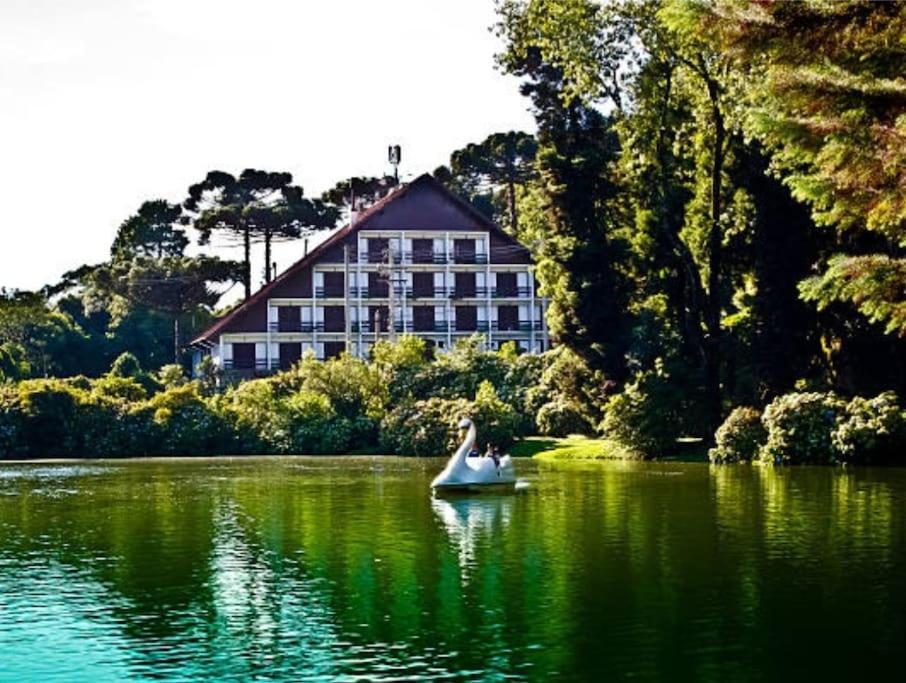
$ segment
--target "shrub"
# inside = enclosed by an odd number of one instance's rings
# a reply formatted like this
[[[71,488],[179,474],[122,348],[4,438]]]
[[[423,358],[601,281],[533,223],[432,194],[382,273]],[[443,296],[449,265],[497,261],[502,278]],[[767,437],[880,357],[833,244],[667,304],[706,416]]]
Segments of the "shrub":
[[[94,381],[91,386],[92,394],[100,398],[105,398],[123,403],[140,402],[148,396],[144,387],[132,377],[123,377],[108,375]]]
[[[393,453],[420,456],[447,456],[458,446],[458,424],[462,418],[468,416],[472,407],[471,403],[463,399],[445,399],[435,398],[401,404],[386,414],[381,424],[380,435],[381,446]]]
[[[79,441],[82,434],[79,423],[79,405],[87,400],[87,394],[83,390],[72,387],[65,381],[49,379],[23,381],[19,386],[18,406],[21,411],[21,433],[22,441],[27,444],[29,457],[63,457],[82,454]]]
[[[116,377],[129,377],[139,379],[143,373],[140,364],[136,356],[129,352],[124,352],[117,357],[112,364],[110,369],[109,374]]]
[[[669,453],[675,446],[677,438],[691,425],[697,426],[693,408],[689,404],[691,398],[694,402],[695,393],[689,384],[674,380],[659,362],[653,370],[641,372],[634,381],[626,385],[622,393],[612,396],[605,405],[605,416],[599,427],[606,436],[615,440],[625,447],[643,454],[647,457],[657,457]]]
[[[0,458],[27,457],[27,445],[23,439],[22,415],[17,390],[11,386],[7,387],[0,386]]]
[[[762,419],[768,434],[766,442],[759,451],[759,458],[762,462],[777,464],[823,464],[836,462],[837,458],[832,438],[837,418],[845,409],[845,403],[833,394],[813,392],[787,394],[777,398],[766,407]]]
[[[709,450],[709,458],[714,463],[725,463],[748,462],[757,458],[759,449],[764,443],[767,437],[767,432],[761,420],[761,414],[756,408],[742,406],[734,409],[718,429],[715,435],[716,447]]]
[[[507,447],[513,442],[518,430],[518,417],[516,411],[500,399],[493,385],[488,381],[483,381],[479,386],[473,403],[468,410],[467,416],[471,418],[475,424],[478,431],[478,438],[481,444],[490,443],[495,445],[502,449]]]
[[[224,416],[206,403],[197,383],[193,383],[171,388],[154,395],[139,411],[150,411],[155,429],[157,453],[173,455],[213,455],[233,452],[237,445],[233,432]]]
[[[160,368],[157,374],[157,380],[163,388],[168,388],[178,386],[184,384],[188,381],[182,366],[174,363],[165,365]]]
[[[841,462],[865,464],[885,464],[906,461],[906,412],[899,406],[896,394],[892,392],[885,392],[874,398],[870,399],[859,397],[853,398],[847,405],[844,412],[839,418],[831,436],[835,455]]]
[[[588,434],[592,432],[592,426],[577,405],[563,397],[558,398],[545,404],[537,411],[536,422],[539,433],[550,436],[562,437],[572,434]]]

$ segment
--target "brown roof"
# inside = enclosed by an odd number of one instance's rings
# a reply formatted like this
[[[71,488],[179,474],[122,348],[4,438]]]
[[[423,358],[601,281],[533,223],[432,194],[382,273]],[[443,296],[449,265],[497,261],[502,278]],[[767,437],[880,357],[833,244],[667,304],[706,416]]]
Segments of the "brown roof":
[[[266,285],[216,322],[192,341],[189,346],[200,345],[211,340],[233,319],[266,297],[268,293],[302,269],[313,262],[333,246],[340,242],[346,237],[363,228],[368,221],[383,210],[392,202],[408,194],[412,189],[427,184],[438,190],[460,208],[490,230],[500,234],[513,244],[521,246],[516,240],[468,202],[454,193],[427,172],[408,183],[401,186],[370,206],[353,221],[338,230],[304,257],[295,263]]]

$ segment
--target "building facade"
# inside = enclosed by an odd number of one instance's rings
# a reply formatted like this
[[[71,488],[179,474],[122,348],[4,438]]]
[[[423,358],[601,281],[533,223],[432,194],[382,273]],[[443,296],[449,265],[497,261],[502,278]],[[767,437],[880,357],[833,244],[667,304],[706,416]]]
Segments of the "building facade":
[[[538,295],[529,252],[479,212],[426,174],[400,187],[357,216],[318,247],[191,342],[198,354],[210,354],[219,367],[246,375],[262,374],[291,367],[309,349],[321,360],[347,352],[366,358],[373,343],[405,333],[418,335],[439,350],[450,348],[457,339],[480,332],[491,349],[511,340],[525,351],[539,353],[550,346],[545,320],[547,302]]]

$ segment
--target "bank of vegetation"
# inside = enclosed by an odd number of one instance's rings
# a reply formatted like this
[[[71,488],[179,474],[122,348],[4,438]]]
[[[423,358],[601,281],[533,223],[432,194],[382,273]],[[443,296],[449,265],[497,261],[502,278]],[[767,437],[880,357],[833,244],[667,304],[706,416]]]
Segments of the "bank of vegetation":
[[[713,462],[818,463],[892,463],[904,458],[902,402],[906,386],[906,21],[906,4],[862,1],[778,3],[678,0],[503,0],[498,3],[499,69],[520,79],[538,125],[535,133],[502,132],[456,151],[434,175],[485,212],[532,251],[541,292],[550,299],[547,324],[558,348],[538,358],[481,350],[477,339],[436,360],[411,345],[379,345],[371,361],[307,359],[293,371],[236,385],[221,377],[189,383],[164,363],[188,364],[183,344],[212,320],[221,291],[235,282],[251,292],[250,251],[333,225],[351,194],[361,198],[386,189],[387,178],[353,178],[310,200],[285,172],[209,173],[176,204],[150,200],[119,227],[108,261],[75,269],[41,292],[5,292],[0,299],[0,451],[22,455],[368,451],[434,455],[450,447],[452,421],[465,413],[479,415],[490,439],[501,441],[528,434],[585,434],[644,457],[674,456],[681,440],[699,439],[713,446]],[[242,241],[243,259],[232,264],[209,253],[211,236]],[[149,371],[138,379],[107,370],[126,351]],[[186,248],[194,235],[203,256],[187,256]]]

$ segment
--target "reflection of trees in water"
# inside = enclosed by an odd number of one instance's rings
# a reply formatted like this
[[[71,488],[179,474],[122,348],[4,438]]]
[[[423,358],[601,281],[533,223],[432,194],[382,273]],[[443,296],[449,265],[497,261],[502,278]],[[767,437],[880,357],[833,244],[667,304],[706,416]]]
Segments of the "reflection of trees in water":
[[[380,665],[400,677],[469,670],[543,675],[581,670],[586,678],[608,679],[616,669],[649,678],[731,679],[763,665],[764,650],[732,651],[735,662],[719,661],[719,643],[768,643],[777,629],[808,629],[825,637],[834,620],[816,624],[814,610],[800,610],[795,604],[824,605],[823,598],[803,591],[801,581],[821,577],[826,596],[842,596],[849,588],[852,627],[871,634],[869,619],[896,621],[904,596],[884,602],[884,581],[875,587],[871,572],[897,561],[904,544],[903,520],[891,472],[689,466],[669,464],[611,466],[550,472],[525,495],[432,500],[428,493],[429,474],[414,467],[378,472],[367,460],[298,470],[278,460],[190,464],[144,463],[39,485],[54,494],[34,494],[35,482],[0,481],[0,506],[0,558],[48,557],[108,602],[94,618],[118,638],[133,672],[154,665],[170,672],[245,677],[258,670],[289,678],[300,672],[341,675]]]

